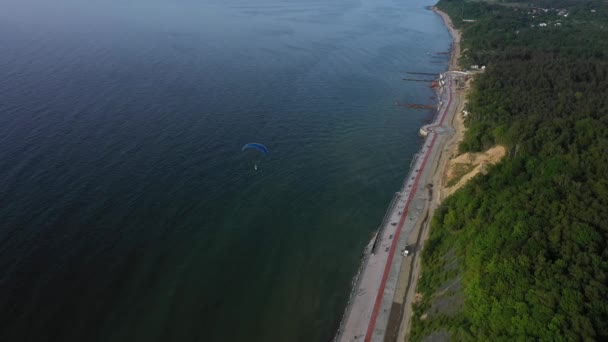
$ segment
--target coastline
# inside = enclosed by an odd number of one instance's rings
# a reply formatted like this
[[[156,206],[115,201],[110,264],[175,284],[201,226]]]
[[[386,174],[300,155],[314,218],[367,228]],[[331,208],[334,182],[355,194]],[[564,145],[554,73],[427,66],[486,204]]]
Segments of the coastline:
[[[450,193],[447,185],[448,179],[449,160],[458,155],[458,146],[463,139],[466,129],[462,112],[466,103],[466,98],[469,88],[456,92],[458,105],[449,125],[454,129],[454,134],[449,137],[445,144],[449,149],[448,153],[444,153],[440,166],[436,171],[440,173],[437,176],[440,181],[438,184],[439,188],[437,202],[439,205]],[[431,10],[441,17],[444,24],[450,33],[452,38],[452,42],[449,66],[449,71],[457,71],[460,69],[458,61],[461,57],[461,31],[454,28],[452,21],[448,14],[440,10],[434,5]]]
[[[456,105],[448,124],[454,132],[439,143],[440,154],[430,180],[434,190],[425,211],[424,220],[420,221],[412,235],[416,235],[416,239],[410,239],[412,244],[420,246],[408,264],[404,263],[400,277],[404,288],[402,309],[396,341],[404,341],[408,340],[413,312],[413,305],[417,299],[416,290],[421,270],[421,257],[424,245],[429,236],[431,220],[436,210],[447,196],[446,189],[447,180],[446,175],[450,159],[458,153],[458,146],[463,137],[465,128],[461,114],[464,106],[466,91],[455,91],[455,99]],[[461,38],[461,32],[453,27],[452,19],[444,12],[433,6],[431,10],[441,17],[452,38],[452,43],[448,71],[459,71],[458,61],[461,56],[460,42]]]
[[[460,55],[460,33],[454,29],[450,19],[446,14],[433,7],[433,11],[441,16],[452,37],[451,55],[448,70],[441,74],[442,83],[438,95],[438,112],[432,123],[423,127],[428,131],[425,141],[416,156],[401,188],[396,193],[377,233],[366,252],[360,269],[354,280],[349,301],[335,339],[339,341],[382,341],[405,340],[408,334],[416,288],[420,273],[421,253],[429,234],[430,219],[444,197],[445,171],[450,159],[457,151],[458,143],[463,134],[464,127],[459,114],[462,110],[465,94],[455,86],[455,78],[463,76],[452,71],[458,70],[457,62]],[[408,245],[411,251],[409,256],[400,253]]]
[[[461,36],[461,32],[454,28],[451,18],[446,13],[441,11],[435,6],[431,7],[432,11],[439,15],[442,19],[444,24],[450,33],[452,40],[452,46],[450,58],[449,69],[447,70],[458,70],[458,60],[461,56],[460,46]]]

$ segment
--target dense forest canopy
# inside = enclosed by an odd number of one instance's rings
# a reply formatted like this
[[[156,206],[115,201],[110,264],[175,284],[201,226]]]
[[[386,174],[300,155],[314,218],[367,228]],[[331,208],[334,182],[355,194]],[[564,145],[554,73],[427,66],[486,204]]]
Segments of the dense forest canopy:
[[[455,26],[462,29],[463,67],[475,64],[488,66],[486,71],[475,79],[468,103],[467,131],[460,147],[461,151],[481,151],[498,143],[506,145],[509,150],[508,156],[485,175],[476,177],[466,186],[447,199],[433,219],[431,235],[423,253],[423,271],[419,287],[425,299],[416,306],[412,327],[412,340],[419,340],[437,329],[449,332],[454,340],[510,341],[515,340],[608,340],[608,127],[608,3],[603,1],[577,1],[489,2],[454,0],[441,0],[437,6],[451,16]],[[446,280],[455,277],[461,278],[464,303],[456,315],[437,314],[431,319],[420,319],[431,307],[431,299]],[[457,271],[445,269],[446,257],[452,249],[456,251],[458,266]]]

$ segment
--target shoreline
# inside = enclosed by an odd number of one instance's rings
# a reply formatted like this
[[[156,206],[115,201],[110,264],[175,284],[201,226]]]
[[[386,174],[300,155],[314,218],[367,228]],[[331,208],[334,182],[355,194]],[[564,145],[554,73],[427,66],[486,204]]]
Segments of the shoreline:
[[[420,255],[429,233],[429,219],[443,198],[444,171],[450,158],[457,149],[457,143],[462,135],[462,125],[453,125],[462,109],[464,94],[454,85],[456,77],[463,76],[453,71],[458,69],[457,62],[460,55],[460,33],[455,30],[446,14],[433,7],[432,11],[441,16],[452,37],[450,64],[446,72],[441,73],[442,86],[438,94],[438,111],[432,123],[423,127],[429,132],[414,159],[401,188],[395,194],[375,237],[366,250],[359,271],[354,279],[348,303],[334,340],[341,341],[382,341],[403,340],[408,333],[414,298],[420,270]],[[408,244],[411,251],[409,257],[400,253]]]
[[[446,13],[439,10],[436,6],[432,6],[431,9],[432,11],[441,17],[444,24],[448,30],[452,38],[452,45],[450,57],[450,61],[448,70],[453,71],[458,70],[458,60],[461,56],[460,46],[461,36],[461,32],[453,27],[452,19]]]
[[[400,278],[407,278],[399,280],[406,283],[403,295],[402,313],[400,317],[396,341],[406,341],[409,335],[413,313],[413,304],[417,299],[416,292],[421,270],[421,255],[424,248],[424,244],[429,237],[431,221],[435,211],[441,204],[446,196],[446,188],[447,180],[445,176],[451,157],[458,154],[458,145],[464,134],[464,126],[460,117],[465,101],[466,91],[455,92],[456,105],[449,121],[449,125],[454,132],[439,143],[440,154],[430,182],[433,186],[434,191],[425,210],[424,218],[417,226],[416,239],[412,242],[420,246],[418,252],[414,254],[408,265],[404,265],[400,274]],[[460,42],[462,33],[454,28],[450,17],[433,5],[430,9],[441,17],[452,38],[448,71],[455,71],[459,70],[458,60],[461,56]]]

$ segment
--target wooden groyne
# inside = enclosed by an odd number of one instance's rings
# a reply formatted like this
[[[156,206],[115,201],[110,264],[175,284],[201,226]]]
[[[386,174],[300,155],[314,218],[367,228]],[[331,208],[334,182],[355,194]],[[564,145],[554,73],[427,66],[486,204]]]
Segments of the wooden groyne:
[[[436,80],[430,79],[431,80],[427,79],[415,79],[407,78],[403,78],[404,81],[422,82],[432,82]]]
[[[437,73],[433,73],[417,72],[413,72],[407,71],[409,72],[405,72],[408,74],[415,75],[423,75],[432,76],[436,76],[439,74]]]
[[[435,105],[418,104],[410,103],[401,103],[397,101],[396,100],[395,105],[401,107],[406,107],[416,109],[434,109],[435,107]]]
[[[435,107],[435,105],[431,105],[417,104],[406,104],[407,107],[417,109],[434,109]]]

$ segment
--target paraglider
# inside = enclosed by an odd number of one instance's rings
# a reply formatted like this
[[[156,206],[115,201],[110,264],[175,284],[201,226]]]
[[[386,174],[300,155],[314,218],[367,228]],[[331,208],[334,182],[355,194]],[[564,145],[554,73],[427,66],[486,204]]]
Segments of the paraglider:
[[[249,143],[245,145],[244,145],[241,151],[244,151],[248,149],[254,149],[259,151],[265,156],[269,154],[269,152],[268,148],[261,144],[257,143]],[[258,171],[257,161],[254,165],[254,170]]]
[[[242,149],[242,151],[243,151],[250,148],[256,149],[262,152],[264,155],[268,155],[269,154],[269,150],[263,145],[258,143],[249,143],[245,145],[244,145]]]

